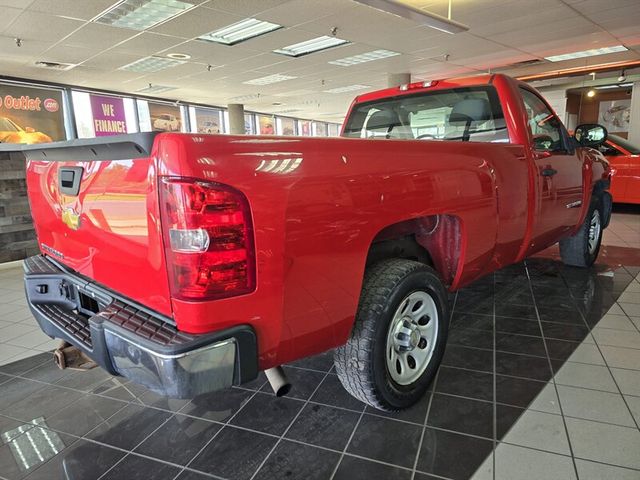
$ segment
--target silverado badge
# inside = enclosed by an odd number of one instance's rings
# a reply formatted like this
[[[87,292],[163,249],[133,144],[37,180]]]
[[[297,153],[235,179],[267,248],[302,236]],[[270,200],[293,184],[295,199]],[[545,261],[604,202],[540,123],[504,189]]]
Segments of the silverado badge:
[[[62,215],[62,222],[67,225],[70,229],[74,230],[78,230],[80,226],[80,215],[72,207],[68,207],[63,210]]]

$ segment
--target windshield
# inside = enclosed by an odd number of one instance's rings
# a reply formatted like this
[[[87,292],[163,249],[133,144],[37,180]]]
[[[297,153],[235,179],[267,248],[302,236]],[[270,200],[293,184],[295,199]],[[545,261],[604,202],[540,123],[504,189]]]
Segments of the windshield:
[[[636,155],[640,155],[640,147],[637,146],[631,143],[627,140],[623,138],[616,135],[608,135],[607,139],[608,138],[613,144],[618,145],[628,151],[632,154]]]
[[[14,132],[21,131],[21,130],[18,126],[9,119],[4,117],[0,117],[0,131],[16,131]]]
[[[487,142],[508,142],[509,138],[500,103],[495,89],[490,86],[478,86],[423,92],[413,95],[406,95],[364,103],[355,107],[348,120],[344,130],[344,136],[355,138],[416,139],[435,140]]]

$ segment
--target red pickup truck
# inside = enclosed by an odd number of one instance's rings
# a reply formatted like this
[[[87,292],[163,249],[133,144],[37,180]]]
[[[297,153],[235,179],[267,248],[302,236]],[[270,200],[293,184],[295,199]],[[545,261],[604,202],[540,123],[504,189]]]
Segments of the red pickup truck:
[[[339,139],[150,133],[2,149],[26,155],[28,194],[42,255],[25,260],[26,291],[31,309],[45,333],[70,342],[110,373],[124,376],[166,396],[187,397],[250,381],[263,369],[276,390],[283,391],[282,364],[334,348],[336,372],[346,389],[359,399],[379,409],[398,410],[417,402],[432,380],[444,352],[448,321],[448,293],[558,242],[564,262],[585,268],[594,263],[611,210],[608,165],[596,148],[606,140],[606,129],[597,125],[582,125],[572,138],[545,100],[531,87],[501,74],[409,84],[360,96],[352,104]]]

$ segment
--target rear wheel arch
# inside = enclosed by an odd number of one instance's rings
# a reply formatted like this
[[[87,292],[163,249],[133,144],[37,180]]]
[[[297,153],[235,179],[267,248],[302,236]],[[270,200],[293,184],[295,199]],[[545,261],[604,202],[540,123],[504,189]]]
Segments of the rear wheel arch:
[[[459,268],[463,245],[463,235],[462,222],[457,216],[436,214],[427,216],[418,217],[393,224],[384,228],[373,238],[368,251],[366,263],[367,267],[383,260],[390,259],[401,259],[418,261],[434,268],[446,285],[452,284]]]

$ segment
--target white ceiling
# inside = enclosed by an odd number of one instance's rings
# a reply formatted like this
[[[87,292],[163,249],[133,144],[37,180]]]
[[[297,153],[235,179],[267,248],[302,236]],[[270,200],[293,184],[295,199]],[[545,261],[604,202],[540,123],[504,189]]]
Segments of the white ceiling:
[[[247,109],[331,121],[341,120],[355,92],[340,94],[322,93],[326,90],[357,84],[376,89],[385,87],[388,73],[410,72],[416,80],[480,73],[490,69],[520,75],[621,60],[640,60],[640,0],[452,0],[452,18],[469,26],[469,32],[451,36],[348,0],[184,0],[197,5],[185,13],[143,32],[93,23],[89,20],[117,2],[113,0],[0,0],[0,74],[9,76],[132,93],[150,83],[178,88],[162,95],[167,98],[218,105],[237,102],[245,103]],[[231,47],[194,40],[198,36],[248,17],[279,23],[285,28]],[[273,49],[329,33],[336,26],[337,36],[349,40],[350,44],[299,58],[292,58],[272,53]],[[144,74],[117,70],[122,66],[149,55],[163,56],[169,53],[184,53],[192,56],[188,63],[152,74]],[[542,58],[546,56],[620,44],[627,46],[630,51],[552,64],[547,61],[526,67],[511,67],[514,63]],[[348,67],[331,65],[329,61],[376,49],[394,50],[403,55]],[[402,0],[402,2],[443,16],[447,15],[449,0]],[[298,78],[256,88],[242,82],[272,74],[285,74]],[[68,71],[53,71],[34,67],[36,61],[72,63],[79,65]],[[15,38],[22,39],[22,47],[16,46]]]

